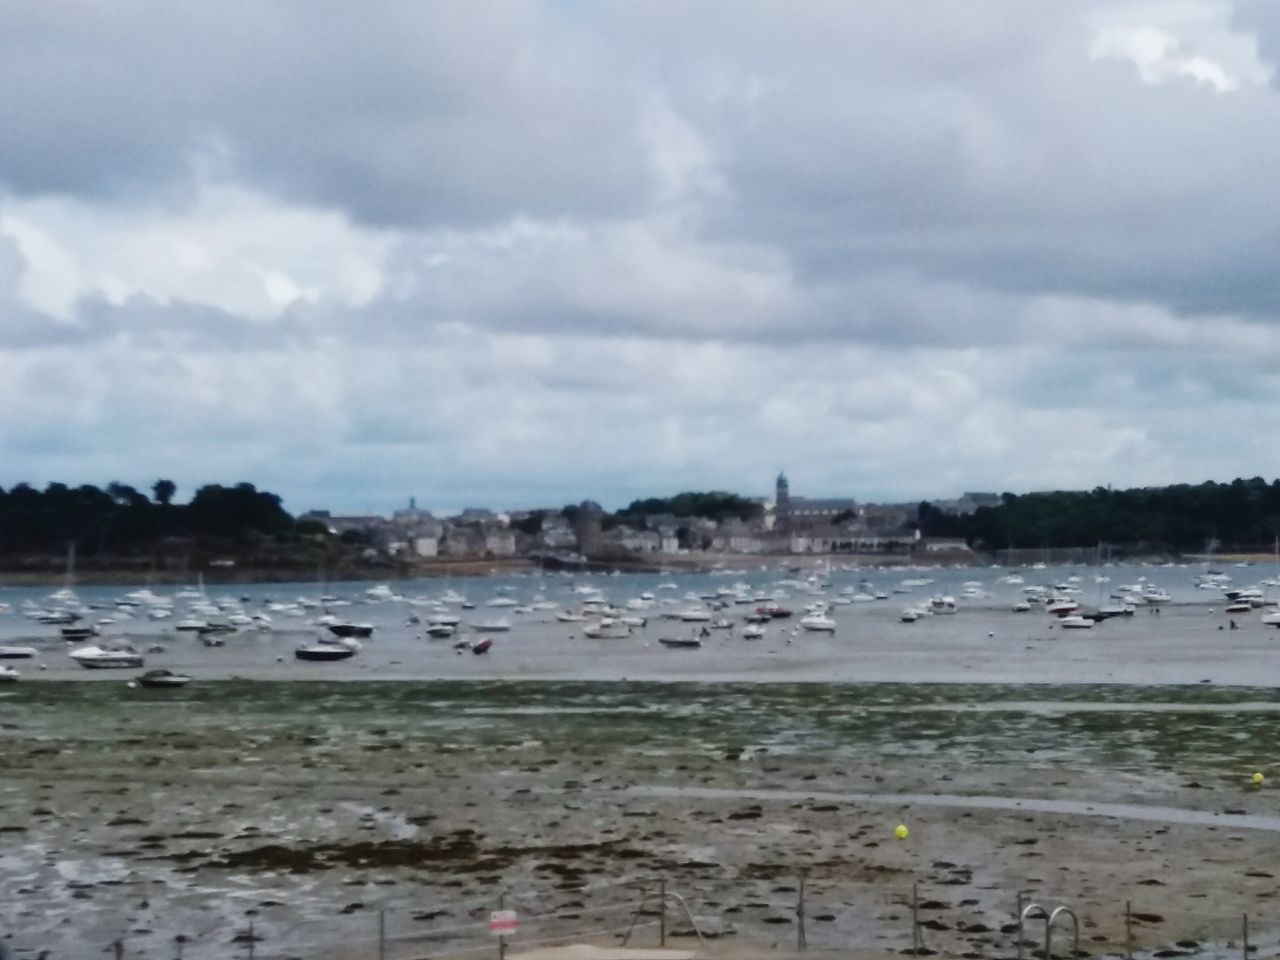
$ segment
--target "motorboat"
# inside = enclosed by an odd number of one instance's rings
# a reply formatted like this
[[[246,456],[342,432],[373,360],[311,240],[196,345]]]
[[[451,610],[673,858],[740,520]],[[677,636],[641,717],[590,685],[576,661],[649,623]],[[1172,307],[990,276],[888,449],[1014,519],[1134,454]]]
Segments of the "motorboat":
[[[452,637],[456,631],[456,626],[449,624],[431,624],[426,630],[426,634],[433,639],[446,639]]]
[[[350,643],[339,643],[319,641],[311,644],[305,644],[295,648],[295,658],[302,661],[327,662],[343,660],[353,657],[358,650],[358,646]]]
[[[619,621],[608,617],[587,625],[583,629],[583,635],[590,639],[624,639],[631,636],[631,627]]]
[[[492,648],[493,642],[492,638],[487,638],[475,643],[471,647],[471,652],[478,655],[485,654]]]
[[[499,596],[493,598],[486,603],[486,606],[492,608],[508,608],[518,606],[518,601],[508,596]]]
[[[0,683],[8,683],[17,682],[21,676],[19,672],[13,668],[0,665]]]
[[[372,634],[374,627],[370,624],[358,624],[346,622],[328,624],[327,629],[336,636],[342,638],[352,637],[361,638],[369,638]]]
[[[98,630],[96,626],[90,625],[76,625],[72,626],[63,626],[60,631],[62,638],[69,642],[83,642],[98,634]]]
[[[1275,608],[1260,616],[1260,620],[1262,624],[1280,627],[1280,608]]]
[[[696,637],[688,638],[660,638],[659,643],[668,648],[675,649],[700,649],[702,646],[702,640]]]
[[[556,620],[563,623],[584,622],[588,619],[585,613],[566,611],[561,611],[556,614]]]
[[[743,639],[748,640],[763,639],[766,635],[766,630],[764,626],[758,623],[750,623],[742,630],[741,635]]]
[[[1072,614],[1061,617],[1058,622],[1065,629],[1090,629],[1094,627],[1095,623],[1094,619],[1080,615]]]
[[[144,658],[131,647],[108,648],[92,645],[69,651],[68,656],[85,668],[99,669],[141,668],[144,664]]]
[[[799,622],[801,627],[808,631],[815,632],[823,632],[834,633],[836,629],[836,624],[834,620],[821,613],[812,613],[802,618]]]
[[[446,613],[436,613],[428,616],[427,620],[428,626],[447,626],[455,629],[461,622],[461,618],[457,615]]]
[[[1059,598],[1052,601],[1045,606],[1045,611],[1056,616],[1065,616],[1073,613],[1079,609],[1079,604],[1077,601],[1065,598]]]
[[[711,619],[711,611],[699,608],[688,608],[679,612],[679,619],[684,622],[691,623],[709,622]]]
[[[36,656],[38,652],[35,648],[27,646],[0,646],[0,660],[30,659]]]
[[[184,618],[176,623],[173,629],[177,631],[194,632],[205,630],[209,627],[209,623],[205,620],[196,618]]]
[[[1149,604],[1158,604],[1169,603],[1172,599],[1171,595],[1159,588],[1149,588],[1142,593],[1142,598]]]
[[[191,677],[168,669],[157,669],[148,671],[137,677],[135,682],[141,687],[150,688],[174,688],[184,686],[191,681]]]
[[[1030,603],[1024,600],[1015,603],[1012,608],[1013,612],[1020,613],[1030,611],[1031,607]]]
[[[1231,614],[1236,614],[1247,613],[1251,611],[1252,607],[1248,600],[1237,600],[1227,604],[1224,608],[1224,613]]]
[[[902,623],[913,623],[921,619],[922,614],[917,608],[906,608],[901,613],[899,618]]]
[[[953,596],[934,596],[929,602],[929,606],[932,613],[937,614],[955,614],[957,610],[956,602]]]
[[[503,632],[507,632],[511,630],[511,623],[505,619],[498,619],[500,620],[480,621],[472,624],[472,629],[478,632],[492,633]]]

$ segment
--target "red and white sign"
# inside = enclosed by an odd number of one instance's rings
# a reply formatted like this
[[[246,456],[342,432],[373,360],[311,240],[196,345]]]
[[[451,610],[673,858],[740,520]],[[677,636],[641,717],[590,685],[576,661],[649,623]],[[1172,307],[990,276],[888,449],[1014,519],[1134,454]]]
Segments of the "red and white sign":
[[[517,913],[513,910],[499,910],[491,912],[489,923],[490,932],[495,935],[502,936],[514,934],[518,926]]]

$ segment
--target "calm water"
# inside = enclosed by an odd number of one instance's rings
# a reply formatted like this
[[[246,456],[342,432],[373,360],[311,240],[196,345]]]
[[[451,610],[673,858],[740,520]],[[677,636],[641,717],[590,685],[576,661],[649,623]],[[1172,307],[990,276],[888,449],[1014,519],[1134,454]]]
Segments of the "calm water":
[[[358,657],[340,664],[297,664],[292,649],[322,631],[313,622],[324,610],[312,607],[293,615],[273,611],[271,631],[245,631],[228,638],[222,648],[206,648],[191,634],[172,631],[190,601],[178,601],[173,620],[128,619],[112,606],[124,587],[83,587],[76,592],[102,623],[104,638],[124,638],[141,647],[160,641],[167,651],[149,656],[147,666],[181,669],[200,679],[237,676],[265,679],[399,679],[468,678],[964,682],[1213,683],[1280,685],[1274,648],[1280,633],[1259,623],[1257,612],[1235,616],[1241,629],[1229,632],[1221,594],[1195,588],[1195,575],[1205,567],[1063,567],[1022,571],[1026,582],[1074,586],[1083,605],[1105,604],[1120,585],[1142,583],[1164,588],[1175,600],[1155,615],[1141,609],[1133,618],[1109,621],[1090,631],[1063,632],[1042,612],[1014,613],[1010,608],[1023,594],[1023,585],[1000,582],[1000,569],[892,570],[832,570],[825,599],[856,590],[885,591],[889,599],[832,607],[838,628],[833,637],[800,631],[797,622],[805,604],[817,598],[779,572],[745,568],[720,575],[525,576],[395,582],[391,586],[400,599],[372,601],[366,583],[241,585],[208,588],[210,598],[233,600],[248,614],[269,610],[270,602],[316,601],[324,593],[351,602],[330,611],[337,616],[375,625],[375,633]],[[745,641],[738,636],[748,605],[735,605],[717,615],[735,620],[735,631],[714,631],[700,651],[668,650],[657,642],[661,636],[690,636],[693,626],[659,618],[740,582],[751,596],[772,596],[796,611],[795,618],[771,624],[765,640]],[[39,661],[16,664],[27,679],[122,679],[118,671],[86,671],[68,660],[56,627],[38,625],[22,615],[24,604],[49,605],[49,588],[0,588],[0,600],[14,610],[0,616],[0,642],[28,642],[41,650]],[[496,598],[576,609],[592,587],[618,606],[652,593],[648,625],[624,640],[589,640],[581,635],[582,624],[560,624],[550,608],[521,612],[488,605]],[[510,633],[493,634],[494,648],[486,657],[457,652],[452,641],[432,641],[423,635],[428,606],[451,589],[465,596],[476,609],[447,608],[463,618],[461,638],[480,638],[467,624],[501,618],[513,624]],[[959,613],[902,625],[900,611],[935,594],[952,594],[959,602]],[[1276,574],[1269,565],[1226,568],[1237,586],[1253,585]],[[964,597],[964,584],[976,581],[980,596]],[[910,578],[931,582],[903,587]]]

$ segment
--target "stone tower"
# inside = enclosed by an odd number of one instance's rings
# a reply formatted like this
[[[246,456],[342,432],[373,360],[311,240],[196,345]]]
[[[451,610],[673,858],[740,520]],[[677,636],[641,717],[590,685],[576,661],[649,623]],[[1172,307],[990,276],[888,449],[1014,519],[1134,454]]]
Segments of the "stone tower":
[[[603,546],[603,537],[602,524],[604,511],[601,506],[593,501],[587,500],[580,505],[576,520],[576,531],[578,551],[583,557],[590,558],[600,556]]]
[[[784,472],[780,472],[776,480],[775,503],[775,527],[779,529],[785,529],[789,526],[790,510],[789,484]]]

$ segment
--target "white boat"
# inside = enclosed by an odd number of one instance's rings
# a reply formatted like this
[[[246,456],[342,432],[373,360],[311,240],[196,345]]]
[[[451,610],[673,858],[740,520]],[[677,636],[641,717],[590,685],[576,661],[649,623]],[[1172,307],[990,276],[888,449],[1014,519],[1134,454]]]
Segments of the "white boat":
[[[517,606],[518,602],[513,598],[505,596],[498,596],[488,601],[486,605],[491,608],[504,608]]]
[[[187,618],[179,621],[173,626],[176,631],[182,631],[197,632],[205,630],[209,627],[208,621],[195,618]]]
[[[18,681],[21,675],[18,671],[10,667],[0,665],[0,683],[9,683]]]
[[[1142,596],[1146,603],[1151,604],[1159,604],[1171,602],[1172,598],[1166,591],[1156,588],[1152,588],[1143,592]]]
[[[698,608],[687,608],[679,612],[679,619],[684,622],[709,622],[711,619],[711,612],[707,610]]]
[[[605,618],[583,627],[583,636],[592,639],[624,639],[631,636],[631,628],[620,621],[609,618]]]
[[[914,608],[905,608],[900,615],[900,621],[904,623],[913,623],[918,621],[922,615],[920,611]]]
[[[1030,603],[1024,600],[1014,604],[1012,610],[1018,613],[1025,612],[1029,612],[1031,608]]]
[[[814,613],[802,618],[799,622],[801,627],[808,631],[815,632],[825,632],[834,633],[836,628],[836,624],[834,620],[820,613]]]
[[[456,627],[451,624],[437,623],[429,625],[426,630],[426,634],[433,639],[446,639],[452,637],[456,631]]]
[[[507,632],[511,630],[511,623],[505,619],[499,619],[488,621],[480,621],[472,624],[472,629],[478,632],[492,633],[501,632]]]
[[[0,659],[6,660],[15,659],[28,659],[36,656],[38,652],[35,648],[27,646],[0,646]]]
[[[1060,598],[1052,601],[1045,606],[1046,612],[1059,616],[1063,616],[1074,613],[1079,607],[1079,603],[1070,599]]]
[[[1064,629],[1091,629],[1096,625],[1094,620],[1083,616],[1071,614],[1060,618],[1059,623]]]
[[[144,666],[144,657],[131,648],[110,649],[92,645],[68,651],[68,655],[83,667],[92,669],[137,668]]]
[[[751,623],[746,626],[741,633],[742,638],[748,640],[763,639],[766,635],[766,629],[762,624],[756,623]]]
[[[944,595],[942,596],[936,596],[930,599],[929,606],[932,613],[937,614],[955,614],[957,610],[955,598],[951,596]]]
[[[582,613],[567,611],[562,611],[556,614],[557,621],[564,623],[581,622],[585,622],[587,619],[586,613]]]
[[[1260,621],[1265,625],[1270,625],[1280,627],[1280,608],[1271,610],[1260,617]]]
[[[389,586],[385,584],[380,584],[369,588],[364,592],[368,598],[374,600],[389,600],[395,595]]]

